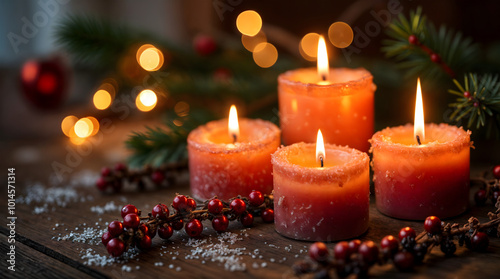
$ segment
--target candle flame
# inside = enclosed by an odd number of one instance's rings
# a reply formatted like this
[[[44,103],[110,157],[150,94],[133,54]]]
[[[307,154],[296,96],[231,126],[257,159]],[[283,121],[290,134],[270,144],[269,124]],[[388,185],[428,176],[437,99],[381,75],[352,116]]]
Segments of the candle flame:
[[[329,64],[328,57],[325,40],[323,36],[320,36],[319,39],[318,43],[317,62],[317,66],[318,74],[320,78],[321,81],[327,81],[329,78]]]
[[[414,126],[414,136],[416,140],[420,145],[425,139],[424,115],[423,109],[423,105],[421,87],[420,81],[419,77],[417,82],[416,101],[415,107]]]
[[[239,130],[239,126],[237,112],[235,105],[232,105],[230,109],[229,115],[228,128],[229,135],[232,139],[233,137],[233,141],[236,142],[240,132]]]
[[[321,165],[321,167],[323,167],[325,158],[325,150],[323,136],[320,129],[319,128],[317,136],[316,149],[316,161],[320,163]]]

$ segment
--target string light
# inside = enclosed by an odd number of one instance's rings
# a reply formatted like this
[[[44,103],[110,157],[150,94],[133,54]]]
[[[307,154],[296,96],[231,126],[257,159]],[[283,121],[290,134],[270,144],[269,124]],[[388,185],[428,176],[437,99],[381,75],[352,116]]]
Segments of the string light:
[[[144,44],[138,49],[136,57],[137,61],[141,67],[147,71],[157,71],[162,67],[164,62],[164,58],[163,54],[159,49],[154,46],[150,44]]]
[[[136,105],[138,109],[144,112],[150,111],[156,106],[157,102],[157,96],[155,92],[149,89],[145,89],[139,93],[136,99]]]

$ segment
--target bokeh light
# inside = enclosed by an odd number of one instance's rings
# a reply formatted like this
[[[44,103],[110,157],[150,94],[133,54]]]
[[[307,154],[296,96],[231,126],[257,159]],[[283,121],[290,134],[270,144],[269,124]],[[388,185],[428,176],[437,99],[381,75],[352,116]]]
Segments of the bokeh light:
[[[316,33],[307,33],[301,40],[299,46],[299,50],[303,58],[309,61],[315,61],[317,56],[318,41],[320,35]]]
[[[92,123],[92,128],[93,128],[91,133],[90,136],[93,136],[98,133],[100,125],[99,126],[99,122],[95,117],[89,116],[85,118],[89,119]]]
[[[93,124],[91,120],[87,118],[81,118],[75,123],[74,127],[74,131],[77,137],[81,138],[85,138],[91,135],[93,131]]]
[[[145,44],[138,49],[136,57],[138,62],[141,67],[147,71],[156,71],[160,69],[163,65],[164,61],[164,57],[162,52],[151,44]]]
[[[347,23],[343,22],[334,22],[329,28],[328,32],[328,36],[330,41],[335,47],[340,48],[345,48],[349,46],[352,42],[353,40],[353,31],[352,29]]]
[[[69,137],[71,136],[71,131],[72,131],[75,124],[78,120],[78,119],[76,116],[70,115],[64,118],[61,123],[61,129],[64,134]]]
[[[95,107],[99,110],[103,110],[107,108],[111,105],[112,99],[112,98],[111,94],[107,91],[103,89],[99,89],[94,95],[93,98],[93,102]]]
[[[262,43],[258,45],[257,45],[254,50],[253,55],[254,62],[259,66],[263,68],[267,68],[273,66],[277,60],[278,56],[278,54],[277,50],[275,46],[269,43]]]
[[[236,20],[236,25],[238,30],[243,34],[249,36],[254,36],[258,34],[262,27],[262,20],[259,14],[255,11],[251,10],[247,10],[239,14]]]
[[[174,108],[175,113],[180,117],[184,117],[188,115],[189,113],[190,107],[188,103],[184,102],[181,101],[176,104]]]
[[[155,92],[149,89],[145,89],[139,93],[136,99],[136,105],[138,109],[144,112],[150,111],[151,110],[156,106],[157,102],[157,96]]]
[[[248,51],[253,52],[255,48],[258,44],[267,42],[267,39],[265,33],[262,31],[259,32],[259,33],[254,36],[252,36],[242,35],[242,36],[241,40],[243,45]]]

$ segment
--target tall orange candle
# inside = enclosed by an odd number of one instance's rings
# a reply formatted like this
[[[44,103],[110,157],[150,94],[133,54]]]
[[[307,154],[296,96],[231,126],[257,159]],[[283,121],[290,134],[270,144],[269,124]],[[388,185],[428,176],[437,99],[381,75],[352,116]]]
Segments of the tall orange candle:
[[[272,193],[272,175],[271,154],[280,146],[280,129],[270,122],[258,119],[237,119],[235,108],[230,118],[211,122],[197,128],[188,135],[188,149],[191,192],[195,198],[202,200],[211,198],[216,195],[222,199],[228,199],[240,195],[247,195],[253,190],[258,190],[264,193]]]
[[[272,156],[274,183],[274,195],[275,227],[277,232],[284,236],[299,240],[318,241],[334,241],[356,237],[367,231],[369,216],[369,159],[366,153],[350,148],[325,143],[323,148],[317,148],[322,142],[318,133],[318,144],[310,143],[298,143],[278,149]]]
[[[432,124],[424,125],[423,110],[420,83],[418,81],[415,120],[415,124],[383,129],[375,134],[371,140],[373,157],[373,164],[376,204],[379,211],[389,216],[403,219],[422,220],[431,215],[443,218],[452,217],[464,212],[468,208],[470,175],[470,131],[465,131],[461,128],[444,124]]]
[[[362,68],[355,69],[341,68],[329,69],[326,50],[323,39],[318,45],[318,69],[312,68],[304,68],[285,72],[278,77],[278,89],[280,120],[283,141],[285,145],[303,141],[313,143],[315,142],[315,134],[318,129],[322,130],[326,142],[349,146],[367,152],[369,148],[368,140],[373,136],[374,114],[374,94],[376,87],[373,83],[373,77],[368,71]]]

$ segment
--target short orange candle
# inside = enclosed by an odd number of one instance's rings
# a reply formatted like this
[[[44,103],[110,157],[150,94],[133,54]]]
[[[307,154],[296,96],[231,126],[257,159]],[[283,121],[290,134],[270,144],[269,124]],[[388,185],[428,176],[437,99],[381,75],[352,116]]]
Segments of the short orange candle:
[[[239,127],[239,134],[229,132],[228,119],[210,122],[193,130],[188,137],[188,149],[191,192],[195,198],[202,200],[209,199],[216,195],[222,199],[228,199],[240,195],[247,195],[253,190],[258,190],[264,193],[272,193],[272,175],[271,154],[280,146],[280,131],[277,126],[270,122],[258,119],[241,119],[236,122]]]
[[[379,211],[389,216],[403,219],[422,220],[431,215],[443,218],[452,217],[462,213],[468,208],[470,175],[470,131],[465,131],[461,128],[444,124],[433,124],[423,125],[423,108],[421,114],[416,110],[415,126],[410,124],[392,128],[387,128],[375,134],[371,140],[373,157],[373,164],[376,204]],[[420,83],[417,92],[417,108],[422,109]]]
[[[322,130],[326,142],[349,146],[367,152],[369,148],[368,140],[373,136],[374,116],[374,94],[376,87],[372,82],[373,78],[369,72],[362,68],[355,69],[341,68],[329,69],[327,62],[324,70],[317,70],[313,68],[306,68],[289,71],[282,74],[278,77],[278,89],[280,120],[280,126],[282,133],[283,143],[287,145],[298,142],[315,143],[315,134],[318,129]],[[320,63],[320,54],[318,54],[318,63]]]
[[[315,143],[297,143],[278,149],[272,156],[274,187],[275,227],[277,232],[284,236],[299,240],[318,241],[334,241],[356,237],[367,231],[369,216],[369,159],[367,154],[351,148],[328,144],[324,144],[324,151],[323,168],[315,155]]]

